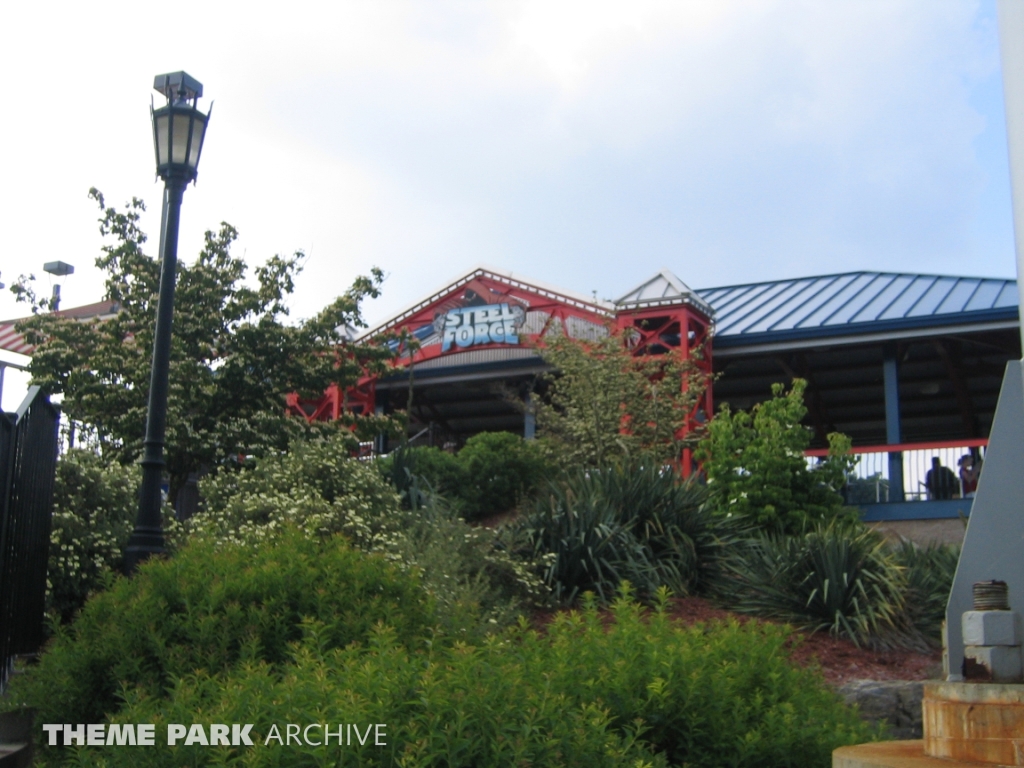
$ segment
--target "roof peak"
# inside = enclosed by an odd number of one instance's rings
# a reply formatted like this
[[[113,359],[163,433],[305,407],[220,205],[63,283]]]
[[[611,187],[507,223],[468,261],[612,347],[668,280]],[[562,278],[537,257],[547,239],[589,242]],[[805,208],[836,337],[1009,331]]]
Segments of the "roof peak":
[[[682,301],[692,304],[710,317],[713,311],[710,305],[667,267],[664,267],[654,275],[633,288],[614,302],[617,307],[640,307]]]
[[[613,303],[590,296],[585,296],[572,291],[529,278],[516,275],[512,272],[498,269],[482,264],[478,264],[458,278],[450,281],[440,288],[432,292],[425,298],[407,307],[390,318],[361,334],[360,338],[369,338],[400,323],[460,288],[478,277],[487,277],[514,287],[521,287],[541,294],[560,298],[585,307],[594,312],[612,314],[615,308]]]

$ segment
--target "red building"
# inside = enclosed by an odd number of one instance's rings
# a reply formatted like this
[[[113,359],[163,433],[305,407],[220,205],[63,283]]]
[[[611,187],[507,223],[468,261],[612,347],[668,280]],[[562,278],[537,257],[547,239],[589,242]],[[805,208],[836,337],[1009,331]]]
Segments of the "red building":
[[[515,277],[511,273],[478,267],[363,336],[368,339],[388,331],[408,333],[420,343],[400,374],[380,380],[368,380],[346,393],[330,391],[318,402],[290,401],[290,407],[309,418],[335,418],[343,407],[362,412],[406,409],[412,384],[411,437],[430,444],[461,443],[478,432],[506,430],[533,437],[534,427],[528,403],[547,367],[536,348],[551,334],[566,334],[577,339],[596,339],[612,328],[631,330],[636,354],[656,355],[677,349],[704,371],[711,372],[711,307],[667,270],[640,285],[615,302],[604,301]],[[710,387],[691,418],[701,419],[712,410]]]

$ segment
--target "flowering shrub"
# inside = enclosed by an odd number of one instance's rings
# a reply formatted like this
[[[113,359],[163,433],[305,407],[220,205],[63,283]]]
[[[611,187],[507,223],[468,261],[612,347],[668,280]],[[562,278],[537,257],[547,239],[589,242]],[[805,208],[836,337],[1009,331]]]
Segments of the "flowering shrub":
[[[138,465],[125,466],[106,462],[92,451],[73,449],[64,454],[57,463],[47,586],[47,613],[64,622],[68,622],[82,606],[90,593],[100,588],[108,575],[121,569],[123,552],[134,526],[138,505],[138,491],[141,475]],[[168,507],[165,511],[165,526],[175,528],[173,513]]]
[[[294,442],[288,453],[249,462],[250,466],[237,471],[223,470],[201,481],[200,489],[205,501],[201,511],[186,523],[188,534],[223,541],[256,543],[274,535],[282,525],[295,525],[310,535],[326,535],[342,532],[360,548],[366,549],[386,530],[398,530],[402,523],[398,516],[399,498],[395,491],[371,466],[350,457],[348,440],[341,433],[328,439]]]
[[[436,493],[421,493],[414,509],[403,508],[395,488],[370,464],[349,458],[347,443],[341,438],[296,443],[287,454],[261,460],[240,471],[224,471],[201,482],[205,508],[185,525],[191,536],[222,542],[256,544],[275,539],[283,527],[296,526],[311,538],[341,533],[362,551],[380,554],[400,568],[419,571],[424,587],[436,599],[442,622],[449,630],[469,634],[514,620],[519,604],[545,601],[548,592],[532,563],[514,558],[498,544],[494,530],[470,527]]]

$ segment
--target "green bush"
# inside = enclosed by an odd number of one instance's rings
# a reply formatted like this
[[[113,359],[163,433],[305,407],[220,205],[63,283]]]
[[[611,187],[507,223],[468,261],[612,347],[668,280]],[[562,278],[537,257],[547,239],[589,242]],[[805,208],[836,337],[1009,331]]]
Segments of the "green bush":
[[[464,504],[464,513],[467,519],[478,519],[510,510],[526,495],[533,491],[550,473],[550,465],[537,443],[507,432],[480,433],[470,438],[456,456],[464,472],[465,482],[459,495]]]
[[[535,558],[547,562],[546,581],[559,601],[570,603],[582,592],[592,591],[605,601],[612,596],[621,580],[629,580],[646,596],[666,585],[678,594],[704,590],[717,576],[726,547],[735,539],[737,524],[713,514],[706,506],[704,489],[695,483],[682,481],[673,471],[652,460],[623,461],[600,469],[579,469],[566,473],[542,494],[510,533],[519,546],[532,550]]]
[[[241,662],[279,665],[289,657],[289,644],[301,637],[304,622],[319,620],[318,642],[325,648],[342,647],[353,642],[366,642],[378,621],[394,627],[398,643],[418,644],[433,625],[432,607],[416,580],[379,558],[353,551],[340,536],[318,541],[289,530],[259,547],[196,540],[170,559],[146,562],[132,579],[114,578],[108,589],[93,596],[70,629],[61,629],[30,673],[15,677],[10,690],[10,704],[37,708],[42,722],[96,722],[118,709],[122,686],[159,700],[178,679],[202,671],[221,674]]]
[[[640,329],[649,325],[641,319],[634,328],[593,328],[580,338],[565,332],[561,322],[555,320],[537,350],[551,369],[543,378],[543,389],[533,400],[539,435],[554,448],[552,452],[563,468],[597,467],[643,453],[653,456],[660,463],[677,462],[684,448],[693,447],[700,430],[688,429],[710,380],[696,363],[705,351],[666,347],[652,337],[646,349],[637,346],[641,339]]]
[[[322,648],[319,625],[309,624],[292,663],[279,674],[264,664],[244,664],[223,675],[191,674],[177,680],[166,702],[131,692],[117,722],[153,722],[161,734],[167,722],[254,723],[255,747],[76,748],[77,765],[94,764],[102,756],[110,767],[244,764],[253,768],[336,765],[401,766],[407,768],[465,766],[645,766],[686,765],[698,768],[729,765],[814,768],[829,766],[834,747],[872,739],[873,733],[813,672],[788,663],[788,633],[780,627],[737,623],[681,628],[668,617],[663,592],[656,611],[648,615],[627,598],[615,602],[609,622],[590,601],[583,611],[559,615],[543,634],[522,626],[475,646],[438,646],[416,653],[398,645],[391,630],[376,630],[367,648]],[[387,746],[262,746],[271,725],[322,723],[386,723]]]
[[[772,385],[773,398],[755,406],[750,413],[732,412],[726,403],[708,425],[707,435],[699,445],[694,457],[702,462],[713,504],[721,513],[746,518],[768,531],[798,533],[817,522],[827,522],[840,515],[844,503],[840,493],[854,462],[848,455],[851,439],[838,433],[828,435],[830,452],[827,458],[810,468],[804,454],[810,443],[811,431],[800,424],[807,411],[802,399],[807,382],[795,378],[788,393],[781,384]]]
[[[483,634],[514,622],[522,608],[548,604],[550,592],[538,574],[538,567],[527,557],[515,557],[503,544],[500,531],[469,525],[436,494],[422,494],[417,509],[403,512],[401,529],[377,537],[370,551],[380,553],[399,566],[418,570],[425,588],[436,601],[439,622],[445,633],[466,640],[479,639]]]
[[[741,547],[733,548],[726,566],[726,575],[716,586],[717,596],[732,610],[787,622],[810,631],[825,630],[860,644],[883,645],[919,645],[919,639],[906,621],[907,581],[902,568],[883,536],[861,524],[834,523],[819,525],[804,535],[759,534]]]
[[[934,646],[941,646],[941,627],[946,615],[946,607],[960,555],[960,546],[936,543],[921,547],[904,540],[895,549],[896,560],[905,570],[907,586],[907,613],[909,621],[927,642]]]
[[[424,503],[429,494],[442,495],[451,509],[460,510],[462,505],[460,494],[466,482],[464,469],[455,454],[434,447],[420,446],[401,446],[378,461],[378,470],[395,488],[401,496],[403,507],[413,509]]]
[[[456,455],[433,447],[403,447],[393,452],[382,463],[381,470],[403,496],[406,506],[414,505],[409,493],[428,491],[440,494],[468,520],[476,520],[508,511],[537,488],[552,472],[552,466],[537,441],[528,441],[508,432],[480,433],[470,438]]]

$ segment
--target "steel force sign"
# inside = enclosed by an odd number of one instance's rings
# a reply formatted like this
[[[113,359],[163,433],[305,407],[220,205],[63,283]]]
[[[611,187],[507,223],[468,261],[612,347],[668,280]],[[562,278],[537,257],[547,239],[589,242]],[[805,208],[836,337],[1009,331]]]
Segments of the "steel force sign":
[[[525,319],[525,310],[520,306],[512,306],[506,303],[491,305],[457,308],[435,318],[435,327],[442,337],[442,352],[446,352],[454,345],[461,348],[487,344],[519,344],[518,332]]]

